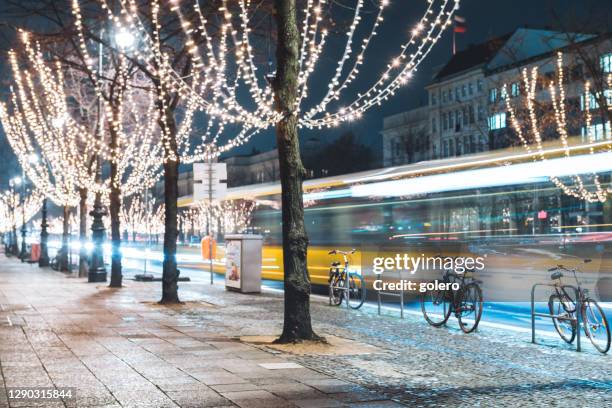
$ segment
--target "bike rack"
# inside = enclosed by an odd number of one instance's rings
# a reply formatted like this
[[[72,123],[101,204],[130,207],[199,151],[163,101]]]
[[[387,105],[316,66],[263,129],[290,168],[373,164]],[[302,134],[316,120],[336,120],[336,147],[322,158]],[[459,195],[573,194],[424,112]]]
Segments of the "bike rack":
[[[379,290],[377,292],[378,311],[378,315],[381,315],[382,298],[383,296],[396,297],[400,297],[400,316],[403,320],[404,316],[404,291],[402,288],[399,293],[395,292],[390,292]],[[401,271],[399,274],[399,280],[402,281]]]
[[[535,313],[535,291],[537,287],[542,286],[555,287],[556,285],[548,283],[537,283],[532,286],[531,293],[531,325],[532,343],[536,345],[535,328],[535,317],[560,318],[564,320],[576,321],[576,351],[581,352],[581,315],[580,311],[582,306],[577,288],[571,285],[563,285],[564,288],[569,288],[574,290],[576,294],[576,318],[563,318],[559,315],[555,315],[544,313]]]

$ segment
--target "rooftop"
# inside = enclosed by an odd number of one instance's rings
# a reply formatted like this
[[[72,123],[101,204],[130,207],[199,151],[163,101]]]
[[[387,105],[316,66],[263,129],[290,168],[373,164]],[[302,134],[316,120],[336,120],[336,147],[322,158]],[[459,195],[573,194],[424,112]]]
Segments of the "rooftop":
[[[435,76],[433,82],[439,82],[448,78],[482,66],[485,71],[495,70],[548,53],[554,50],[568,46],[574,41],[584,41],[596,37],[591,34],[579,34],[558,32],[546,29],[537,29],[522,27],[511,32],[479,44],[469,46],[467,49],[457,52]]]

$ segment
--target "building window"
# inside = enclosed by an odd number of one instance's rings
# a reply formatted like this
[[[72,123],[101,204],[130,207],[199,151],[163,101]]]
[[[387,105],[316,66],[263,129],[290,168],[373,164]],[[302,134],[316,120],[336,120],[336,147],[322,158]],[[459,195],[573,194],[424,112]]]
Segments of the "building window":
[[[448,142],[446,139],[443,143],[443,157],[448,157],[449,153],[449,149]]]
[[[455,100],[458,101],[460,100],[460,89],[461,88],[457,87],[455,89]]]
[[[468,92],[470,96],[473,95],[473,84],[474,83],[470,82],[468,84]]]
[[[448,100],[450,103],[453,99],[453,94],[452,89],[449,89],[448,92]]]
[[[480,79],[478,79],[477,82],[477,90],[478,92],[482,92],[483,90],[483,81]]]
[[[449,129],[453,130],[455,125],[454,122],[454,115],[449,110],[448,114],[449,118]]]
[[[599,108],[598,100],[600,93],[596,94],[591,94],[589,98],[589,109],[591,110]],[[606,100],[606,104],[611,107],[612,103],[612,89],[604,90],[604,95]],[[584,95],[580,95],[580,107],[583,112],[585,108],[586,99]]]
[[[441,92],[442,96],[442,103],[446,103],[447,99],[446,96],[446,92],[444,91]]]
[[[498,97],[498,92],[497,88],[491,88],[489,91],[489,102],[494,103],[497,101]]]
[[[479,150],[481,152],[485,151],[488,144],[487,140],[484,135],[480,135]]]
[[[612,139],[612,131],[610,126],[610,122],[606,122],[605,129],[602,123],[597,124],[593,124],[588,128],[583,126],[581,130],[583,142],[590,142],[590,138],[592,137],[594,141],[599,141],[605,139]]]
[[[461,140],[461,138],[457,138],[456,140],[456,144],[457,154],[459,156],[463,154],[463,146]]]
[[[470,152],[473,153],[477,150],[476,149],[474,143],[474,139],[473,135],[470,135],[469,138],[469,143],[468,141],[470,148]]]
[[[600,57],[600,64],[601,68],[604,73],[612,73],[612,53],[608,53],[603,55]]]
[[[501,129],[506,127],[506,114],[505,112],[501,112],[493,115],[489,117],[489,129],[492,130],[496,130]]]
[[[474,113],[474,109],[472,105],[469,105],[468,107],[469,123],[472,124],[475,122]]]
[[[520,93],[520,87],[518,82],[513,82],[511,85],[511,96],[514,97],[518,97]]]
[[[443,130],[447,130],[448,128],[448,118],[446,114],[447,113],[442,113],[442,126]]]
[[[450,139],[449,142],[449,154],[450,156],[454,156],[455,154],[454,144],[454,140],[452,139]]]
[[[432,132],[436,133],[435,132],[437,131],[436,126],[436,118],[434,118],[436,117],[432,118],[432,123],[431,128],[432,126]]]
[[[461,95],[464,99],[467,95],[466,86],[464,83],[461,88]]]
[[[479,121],[483,121],[485,117],[483,105],[479,104],[477,106],[478,119]]]
[[[462,120],[462,124],[465,126],[467,126],[468,122],[468,111],[467,107],[464,107],[462,111],[462,116],[463,116]]]

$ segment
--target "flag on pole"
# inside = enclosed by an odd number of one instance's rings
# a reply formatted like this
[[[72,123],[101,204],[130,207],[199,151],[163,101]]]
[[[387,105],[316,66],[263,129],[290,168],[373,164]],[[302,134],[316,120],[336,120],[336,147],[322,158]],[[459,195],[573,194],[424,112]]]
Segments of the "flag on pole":
[[[467,32],[466,18],[456,15],[454,17],[454,32],[457,33],[463,33]]]

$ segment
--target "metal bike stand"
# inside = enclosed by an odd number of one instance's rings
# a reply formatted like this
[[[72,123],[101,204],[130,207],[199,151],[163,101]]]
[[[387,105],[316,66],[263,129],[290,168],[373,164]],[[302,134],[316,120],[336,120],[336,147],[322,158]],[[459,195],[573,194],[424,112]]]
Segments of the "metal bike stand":
[[[378,315],[381,315],[382,298],[383,296],[394,297],[400,297],[400,316],[403,320],[404,316],[404,291],[402,288],[399,293],[395,292],[389,292],[381,290],[377,291],[378,311]],[[402,277],[400,272],[399,280],[402,281]]]
[[[532,286],[531,295],[531,323],[532,343],[536,345],[535,328],[535,317],[557,318],[561,320],[567,320],[576,322],[576,351],[581,352],[581,329],[580,325],[581,321],[581,303],[578,290],[576,287],[569,285],[565,285],[562,287],[573,289],[576,294],[576,318],[566,318],[559,315],[555,315],[544,313],[535,313],[535,291],[538,286],[542,286],[555,287],[556,285],[548,283],[537,283]]]

